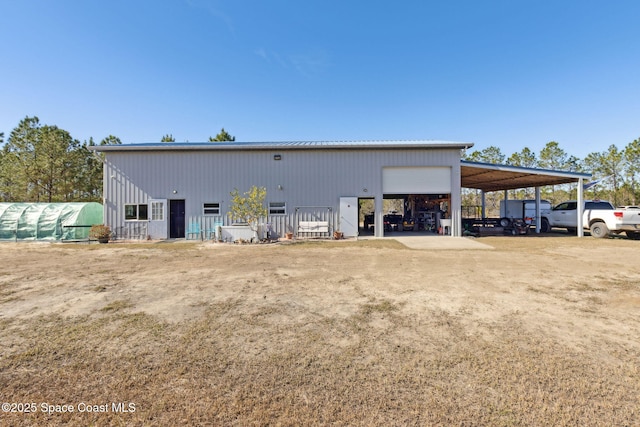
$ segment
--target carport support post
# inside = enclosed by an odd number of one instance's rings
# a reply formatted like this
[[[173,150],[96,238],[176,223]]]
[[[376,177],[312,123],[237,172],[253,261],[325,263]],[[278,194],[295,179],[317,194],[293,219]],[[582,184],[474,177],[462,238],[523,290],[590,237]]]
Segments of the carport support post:
[[[584,212],[583,193],[584,178],[578,178],[577,197],[577,208],[576,212],[577,216],[577,237],[584,237],[584,233],[583,214]]]
[[[536,205],[535,212],[535,221],[536,219],[535,232],[536,234],[540,234],[541,226],[541,207],[540,209],[541,202],[541,198],[540,187],[535,187],[535,207]]]

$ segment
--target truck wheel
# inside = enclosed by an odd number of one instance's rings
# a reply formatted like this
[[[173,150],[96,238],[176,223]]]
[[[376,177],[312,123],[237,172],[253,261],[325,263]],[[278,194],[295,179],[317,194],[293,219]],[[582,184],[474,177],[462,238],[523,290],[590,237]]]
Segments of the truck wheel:
[[[547,219],[542,217],[540,230],[542,233],[546,233],[550,232],[550,228],[551,228]]]
[[[640,240],[640,232],[627,231],[626,234],[628,239],[629,238],[631,240]]]
[[[499,222],[501,227],[507,227],[511,224],[511,220],[508,218],[505,217],[501,218]]]
[[[609,230],[604,222],[597,221],[599,222],[594,222],[590,227],[590,231],[592,236],[596,238],[604,238],[609,236]]]

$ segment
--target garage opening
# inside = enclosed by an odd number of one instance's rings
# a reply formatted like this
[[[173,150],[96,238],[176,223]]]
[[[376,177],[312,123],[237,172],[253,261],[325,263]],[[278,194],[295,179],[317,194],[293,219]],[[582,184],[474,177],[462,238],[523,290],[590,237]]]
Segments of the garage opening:
[[[387,206],[393,206],[393,209],[385,210],[383,218],[384,228],[384,235],[388,236],[394,233],[435,234],[450,234],[450,225],[446,220],[450,218],[450,209],[451,199],[449,194],[406,194],[402,195],[385,195],[384,200]]]
[[[430,166],[432,167],[383,167],[383,223],[385,236],[393,235],[393,233],[440,234],[451,234],[451,210],[452,172],[451,167]]]
[[[375,217],[374,213],[375,209],[375,199],[372,197],[368,198],[358,198],[358,213],[359,231],[359,235],[364,235],[373,234],[373,232],[375,221]]]

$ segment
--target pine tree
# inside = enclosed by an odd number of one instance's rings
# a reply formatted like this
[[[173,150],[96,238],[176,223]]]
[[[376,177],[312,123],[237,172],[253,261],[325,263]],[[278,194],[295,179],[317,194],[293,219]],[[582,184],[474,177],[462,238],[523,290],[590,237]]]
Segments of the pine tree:
[[[215,138],[211,137],[209,137],[209,142],[233,142],[235,141],[235,137],[231,135],[223,128],[222,128],[220,133],[217,134]]]

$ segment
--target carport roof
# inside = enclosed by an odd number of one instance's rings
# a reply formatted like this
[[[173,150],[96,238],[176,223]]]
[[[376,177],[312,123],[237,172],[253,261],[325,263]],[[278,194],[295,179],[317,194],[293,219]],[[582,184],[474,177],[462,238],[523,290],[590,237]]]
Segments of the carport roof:
[[[583,173],[531,168],[466,161],[462,159],[461,164],[461,186],[465,188],[481,189],[486,192],[493,191],[554,185],[576,182],[581,178],[587,179],[591,179],[591,174]]]

